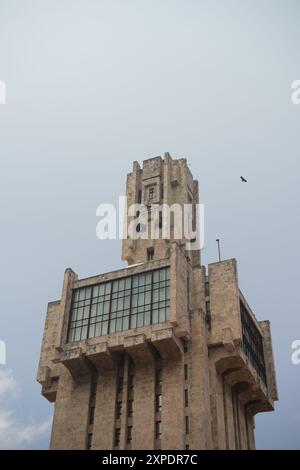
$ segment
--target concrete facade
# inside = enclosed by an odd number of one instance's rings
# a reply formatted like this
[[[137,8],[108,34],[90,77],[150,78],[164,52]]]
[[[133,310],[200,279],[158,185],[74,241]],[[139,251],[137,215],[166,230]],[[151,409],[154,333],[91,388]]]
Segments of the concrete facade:
[[[59,301],[49,303],[47,313],[37,380],[42,384],[42,393],[55,407],[50,449],[161,449],[165,450],[238,449],[255,449],[254,418],[256,413],[273,410],[277,395],[275,371],[269,322],[257,320],[239,289],[236,260],[232,259],[209,265],[207,270],[201,264],[199,251],[186,251],[186,239],[175,240],[171,233],[169,240],[124,239],[122,257],[129,263],[127,268],[81,280],[70,268],[65,271],[62,295]],[[70,342],[68,336],[72,299],[76,290],[165,268],[170,269],[170,308],[166,321]],[[160,157],[144,161],[142,169],[137,162],[127,178],[128,203],[196,204],[199,199],[197,182],[193,179],[185,159],[174,160],[166,153],[164,159]]]

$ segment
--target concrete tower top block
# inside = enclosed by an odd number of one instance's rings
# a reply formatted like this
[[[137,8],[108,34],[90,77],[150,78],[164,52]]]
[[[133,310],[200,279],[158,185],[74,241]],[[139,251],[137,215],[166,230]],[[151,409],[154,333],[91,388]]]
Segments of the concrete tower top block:
[[[169,152],[165,152],[164,155],[164,159],[165,163],[170,163],[172,160],[172,158]]]
[[[163,161],[161,157],[159,156],[158,156],[153,158],[149,159],[143,161],[143,179],[154,178],[152,177],[160,176],[161,174],[161,170]]]
[[[138,161],[134,161],[133,164],[133,171],[135,172],[140,170],[140,168],[141,170],[140,165]]]

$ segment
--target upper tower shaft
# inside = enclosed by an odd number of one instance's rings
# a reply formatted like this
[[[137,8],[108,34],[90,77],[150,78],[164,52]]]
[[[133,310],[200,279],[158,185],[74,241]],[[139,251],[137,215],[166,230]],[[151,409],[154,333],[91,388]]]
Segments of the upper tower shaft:
[[[190,211],[190,229],[196,230],[196,212],[199,201],[198,181],[194,180],[185,158],[173,160],[169,153],[164,153],[164,159],[160,156],[145,160],[142,169],[138,162],[134,162],[132,172],[127,175],[126,195],[127,199],[127,211],[124,216],[128,227],[134,225],[136,233],[134,239],[130,235],[123,240],[122,259],[127,261],[129,265],[159,259],[168,258],[170,241],[175,241],[185,249],[192,238],[187,236],[186,229],[187,212]],[[189,250],[185,253],[193,265],[200,265],[200,250]],[[152,230],[155,226],[158,230],[154,238]],[[166,232],[170,235],[165,236]]]

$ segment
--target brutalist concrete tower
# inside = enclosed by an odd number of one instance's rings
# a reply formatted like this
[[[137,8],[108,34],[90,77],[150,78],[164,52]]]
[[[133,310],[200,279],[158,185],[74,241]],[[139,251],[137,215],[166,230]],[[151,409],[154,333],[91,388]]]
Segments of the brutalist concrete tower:
[[[129,264],[125,269],[81,279],[69,268],[65,272],[61,299],[48,304],[47,314],[38,374],[43,396],[55,405],[50,449],[161,449],[165,450],[206,449],[255,449],[254,417],[258,412],[272,411],[277,397],[276,381],[269,322],[257,320],[239,288],[236,261],[232,259],[211,264],[206,268],[201,265],[199,250],[188,250],[189,239],[184,234],[180,240],[175,235],[176,226],[172,217],[168,223],[170,230],[169,238],[144,236],[149,221],[156,219],[159,234],[163,228],[165,215],[156,207],[161,205],[196,206],[198,202],[198,185],[191,175],[185,159],[173,160],[168,153],[163,158],[157,157],[144,161],[142,168],[135,162],[127,180],[127,205],[140,204],[141,208],[124,218],[127,224],[136,221],[135,229],[138,235],[124,239],[122,256]],[[192,226],[197,212],[192,210]]]

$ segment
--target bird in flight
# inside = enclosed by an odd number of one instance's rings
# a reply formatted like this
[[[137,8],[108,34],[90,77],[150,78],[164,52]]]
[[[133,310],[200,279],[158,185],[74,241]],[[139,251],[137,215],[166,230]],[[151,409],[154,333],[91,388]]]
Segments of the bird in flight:
[[[247,183],[247,180],[242,176],[240,176],[241,181],[245,183]]]

